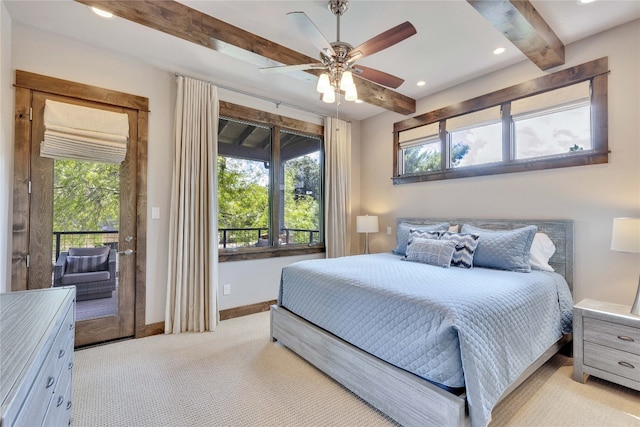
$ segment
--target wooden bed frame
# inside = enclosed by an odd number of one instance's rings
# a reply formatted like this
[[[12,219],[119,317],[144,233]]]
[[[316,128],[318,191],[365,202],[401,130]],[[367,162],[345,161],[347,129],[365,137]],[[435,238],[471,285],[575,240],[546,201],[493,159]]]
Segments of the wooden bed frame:
[[[271,338],[293,351],[376,408],[404,426],[460,426],[469,425],[470,421],[466,413],[466,398],[464,394],[458,396],[444,390],[413,374],[409,373],[367,353],[281,307],[274,304],[271,308]],[[396,223],[404,222],[415,224],[434,224],[447,221],[452,225],[468,224],[487,229],[512,229],[534,224],[538,226],[538,231],[546,233],[556,245],[556,252],[549,262],[555,271],[564,276],[573,290],[573,222],[569,220],[499,220],[399,218]],[[500,401],[515,389],[567,343],[572,335],[566,335],[553,345],[521,374],[501,396]]]

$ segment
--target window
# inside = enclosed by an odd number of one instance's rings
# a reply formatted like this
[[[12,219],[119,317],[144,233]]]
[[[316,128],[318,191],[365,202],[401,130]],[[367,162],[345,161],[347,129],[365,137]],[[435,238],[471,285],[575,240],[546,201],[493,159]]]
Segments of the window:
[[[432,124],[403,133],[400,145],[401,154],[399,157],[401,163],[399,167],[406,174],[411,174],[432,171],[440,169],[441,157],[441,146],[439,136],[439,123]]]
[[[394,163],[394,184],[526,171],[604,163],[608,162],[607,71],[607,57],[565,70],[400,122],[394,124],[394,146],[398,161]],[[432,137],[425,137],[425,129],[429,129]],[[412,163],[414,156],[419,159],[418,166]],[[447,161],[424,161],[443,158]],[[433,129],[441,130],[434,134]]]
[[[322,126],[297,121],[221,102],[218,136],[218,206],[219,260],[246,259],[317,252],[323,250],[323,200],[322,181],[323,173]]]
[[[590,86],[588,81],[530,97],[524,98],[511,103],[511,109],[513,140],[515,148],[515,159],[529,159],[533,158],[568,154],[591,149],[591,115]]]
[[[450,168],[472,166],[502,161],[502,130],[500,106],[487,109],[453,118],[446,121],[450,158],[448,163]]]
[[[316,244],[321,241],[320,230],[322,211],[321,138],[292,133],[288,131],[281,131],[281,154],[285,184],[281,197],[283,204],[283,225],[280,229],[279,244]]]

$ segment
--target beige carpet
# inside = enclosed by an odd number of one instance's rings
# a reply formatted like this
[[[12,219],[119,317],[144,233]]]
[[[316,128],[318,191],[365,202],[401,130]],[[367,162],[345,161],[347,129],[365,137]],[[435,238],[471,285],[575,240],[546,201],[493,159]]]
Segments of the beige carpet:
[[[259,314],[223,321],[214,333],[166,335],[126,341],[82,350],[75,352],[73,427],[113,426],[386,426],[394,423],[285,348],[269,341],[269,313]],[[640,426],[640,393],[592,378],[583,385],[571,380],[571,358],[557,355],[494,410],[492,426]]]

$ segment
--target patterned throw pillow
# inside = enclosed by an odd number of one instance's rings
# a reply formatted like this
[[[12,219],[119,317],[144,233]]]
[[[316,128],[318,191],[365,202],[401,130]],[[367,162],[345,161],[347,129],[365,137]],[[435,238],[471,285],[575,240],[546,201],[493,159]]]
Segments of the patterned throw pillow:
[[[451,264],[452,257],[455,250],[455,243],[451,241],[448,241],[429,239],[414,237],[407,249],[407,253],[403,260],[424,263],[441,267],[448,268]]]
[[[470,269],[473,268],[473,261],[475,252],[479,242],[479,236],[474,234],[466,233],[456,233],[447,231],[440,233],[440,239],[446,241],[452,241],[455,245],[455,251],[452,258],[451,263],[452,266]]]
[[[530,272],[531,270],[529,259],[530,249],[535,235],[537,231],[537,227],[532,225],[512,230],[488,230],[465,224],[460,231],[479,235],[480,239],[474,259],[475,265],[481,267],[521,272]]]
[[[399,223],[397,231],[397,245],[396,249],[392,251],[394,254],[401,255],[406,255],[407,246],[410,235],[410,229],[416,230],[435,231],[446,231],[449,227],[449,223],[442,223],[430,225],[426,225],[405,223]]]
[[[104,270],[108,259],[108,255],[95,255],[93,256],[67,256],[66,261],[65,273],[77,273],[92,272]]]
[[[439,240],[441,235],[442,231],[431,231],[419,229],[410,229],[409,238],[407,245],[407,249],[411,243],[412,239],[417,238],[429,239],[434,240]]]

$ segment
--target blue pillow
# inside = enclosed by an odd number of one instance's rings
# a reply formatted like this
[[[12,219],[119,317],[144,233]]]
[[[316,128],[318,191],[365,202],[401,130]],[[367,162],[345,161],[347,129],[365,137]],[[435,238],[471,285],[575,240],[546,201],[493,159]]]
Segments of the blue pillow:
[[[397,231],[397,245],[396,249],[392,251],[394,254],[401,255],[406,255],[407,244],[410,236],[410,230],[437,231],[447,231],[449,227],[449,223],[442,223],[430,225],[413,224],[405,223],[399,223]]]
[[[520,272],[530,272],[531,270],[529,259],[531,245],[538,228],[532,225],[512,230],[492,230],[484,229],[465,224],[462,227],[461,232],[466,233],[471,233],[479,236],[478,245],[473,260],[475,266],[489,268]]]
[[[452,257],[455,251],[455,243],[451,241],[446,241],[429,238],[412,237],[411,241],[407,248],[407,253],[403,259],[409,261],[424,263],[445,268],[450,268]]]

